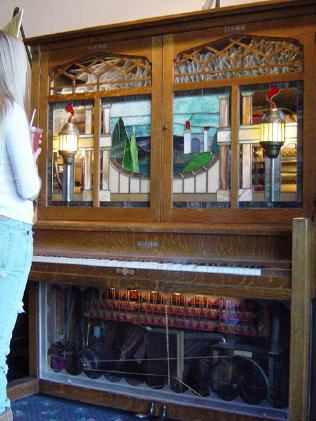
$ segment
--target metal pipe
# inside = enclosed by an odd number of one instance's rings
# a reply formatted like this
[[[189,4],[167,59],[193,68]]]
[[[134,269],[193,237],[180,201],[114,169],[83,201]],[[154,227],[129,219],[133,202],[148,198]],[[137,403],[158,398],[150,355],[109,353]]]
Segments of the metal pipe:
[[[275,185],[275,163],[274,158],[271,158],[270,161],[270,198],[271,202],[274,202],[275,198],[274,183]]]

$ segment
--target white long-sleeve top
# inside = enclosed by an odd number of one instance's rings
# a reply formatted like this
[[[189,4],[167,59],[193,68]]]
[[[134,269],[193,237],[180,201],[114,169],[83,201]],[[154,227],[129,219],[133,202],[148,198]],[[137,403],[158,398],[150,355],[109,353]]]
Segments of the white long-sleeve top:
[[[0,144],[0,215],[8,217],[32,224],[33,216],[33,205],[32,201],[37,195],[40,189],[41,183],[34,160],[31,143],[29,127],[25,112],[20,105],[14,103],[11,107],[3,122],[3,130],[4,142],[1,148]]]

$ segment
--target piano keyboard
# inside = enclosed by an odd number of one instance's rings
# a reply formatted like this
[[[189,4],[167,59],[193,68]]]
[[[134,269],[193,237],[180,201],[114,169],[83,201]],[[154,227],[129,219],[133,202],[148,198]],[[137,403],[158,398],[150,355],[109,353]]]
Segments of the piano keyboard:
[[[224,274],[244,276],[261,276],[261,269],[259,268],[235,266],[230,266],[206,264],[205,265],[197,264],[184,264],[148,261],[132,261],[109,259],[80,258],[70,257],[44,256],[36,255],[33,258],[33,262],[59,264],[66,264],[115,268],[128,269],[160,270],[163,271],[175,271],[186,272],[203,273]]]

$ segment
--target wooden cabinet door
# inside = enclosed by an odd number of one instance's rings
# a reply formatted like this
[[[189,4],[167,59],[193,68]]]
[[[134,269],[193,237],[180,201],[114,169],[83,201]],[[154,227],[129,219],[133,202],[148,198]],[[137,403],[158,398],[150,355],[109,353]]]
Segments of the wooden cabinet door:
[[[313,70],[307,58],[314,49],[312,25],[296,25],[293,19],[270,22],[251,23],[218,27],[178,34],[172,34],[164,36],[164,115],[165,127],[163,143],[163,170],[164,178],[163,219],[170,222],[211,223],[289,223],[293,217],[310,213],[314,187],[309,191],[311,159],[306,153],[312,146],[310,110],[306,105],[312,98],[311,94],[314,84],[309,75]],[[261,143],[261,124],[263,113],[271,106],[282,110],[284,117],[285,140],[276,158],[270,158]],[[277,93],[270,102],[266,99],[269,93]]]
[[[41,173],[44,177],[39,209],[39,219],[55,219],[153,222],[159,219],[161,196],[160,182],[161,168],[160,156],[161,142],[161,128],[160,124],[162,85],[161,37],[150,37],[143,40],[105,43],[97,39],[77,40],[72,44],[66,44],[64,49],[52,49],[42,52],[35,57],[35,71],[43,76],[35,89],[39,90],[38,105],[33,101],[34,107],[39,108],[39,124],[46,129],[43,144],[45,152],[41,158]],[[66,121],[74,123],[79,131],[78,148],[70,163],[62,156],[59,135]]]

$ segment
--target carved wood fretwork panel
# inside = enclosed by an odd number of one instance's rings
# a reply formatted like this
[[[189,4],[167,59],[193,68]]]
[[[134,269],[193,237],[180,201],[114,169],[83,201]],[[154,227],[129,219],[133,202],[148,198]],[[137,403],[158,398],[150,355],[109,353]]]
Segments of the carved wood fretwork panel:
[[[220,79],[228,79],[236,77],[299,72],[303,71],[303,47],[299,42],[293,39],[265,37],[260,37],[247,35],[233,35],[202,46],[183,52],[177,56],[175,63],[175,83],[199,82],[202,81]]]
[[[65,64],[54,68],[50,74],[50,94],[62,93],[67,94],[85,92],[103,91],[128,88],[151,87],[151,63],[146,59],[142,57],[123,56],[113,55],[103,55],[88,58],[78,61]]]

